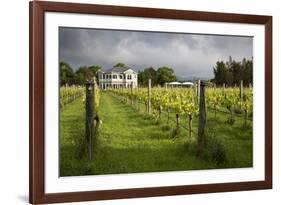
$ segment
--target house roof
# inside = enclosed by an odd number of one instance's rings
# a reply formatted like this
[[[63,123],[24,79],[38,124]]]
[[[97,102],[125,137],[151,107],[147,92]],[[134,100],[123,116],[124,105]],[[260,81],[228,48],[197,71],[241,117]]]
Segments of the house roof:
[[[108,73],[114,72],[117,73],[124,73],[126,71],[131,69],[132,70],[131,68],[127,67],[115,67],[105,70],[101,70],[101,72]]]
[[[103,70],[103,69],[98,72],[107,73],[123,73],[129,70],[131,70],[136,73],[137,72],[132,69],[133,68],[127,67],[112,67],[112,68],[105,70]]]

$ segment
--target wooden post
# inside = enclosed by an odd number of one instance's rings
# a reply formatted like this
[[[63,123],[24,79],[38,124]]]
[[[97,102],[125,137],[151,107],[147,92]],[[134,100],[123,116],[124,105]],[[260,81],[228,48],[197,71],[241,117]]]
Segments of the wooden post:
[[[165,84],[165,90],[167,90],[167,81]]]
[[[178,113],[176,115],[176,126],[177,134],[179,132],[180,124],[180,117]]]
[[[148,113],[149,115],[151,112],[151,79],[149,79],[148,82],[148,100],[147,104],[148,108],[147,107]]]
[[[88,153],[88,157],[90,161],[92,158],[92,139],[95,131],[94,130],[94,97],[95,83],[89,82],[88,82],[84,85],[86,85],[86,107],[85,105],[86,113],[86,118],[85,133],[87,145]]]
[[[96,98],[95,100],[96,92],[96,88],[97,84],[96,81],[97,83],[95,76],[93,79],[93,86],[92,84],[93,92],[92,91],[93,99],[93,108],[94,118],[96,114],[95,102]]]
[[[189,138],[191,138],[192,134],[192,115],[190,115],[188,116],[188,120],[189,124],[188,122],[189,132]]]
[[[225,83],[223,83],[223,91],[222,89],[223,93],[223,97],[225,97]]]
[[[200,86],[201,82],[199,79],[197,82],[197,102],[199,105],[200,101]]]
[[[205,133],[206,115],[205,98],[205,84],[203,81],[200,85],[200,95],[199,110],[199,114],[198,131],[198,155],[201,155],[203,150],[205,146],[206,141],[205,137]]]
[[[197,103],[197,85],[195,84],[194,83],[193,87],[195,95],[194,96],[194,102]]]
[[[131,105],[133,105],[133,82],[131,82]]]
[[[243,96],[243,80],[241,80],[240,83],[240,100],[241,104],[240,105],[240,110],[242,108]]]
[[[240,83],[240,98],[242,101],[243,97],[243,80],[241,80]]]

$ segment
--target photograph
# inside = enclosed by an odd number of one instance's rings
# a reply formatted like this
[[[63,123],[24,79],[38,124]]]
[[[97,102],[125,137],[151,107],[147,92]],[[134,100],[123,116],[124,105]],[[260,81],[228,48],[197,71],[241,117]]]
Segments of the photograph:
[[[159,172],[253,167],[253,36],[218,35],[195,33],[185,33],[85,28],[59,27],[59,34],[59,147],[59,176],[73,176]]]
[[[224,13],[210,9],[194,10],[181,9],[146,7],[62,2],[30,1],[29,7],[29,202],[33,204],[42,204],[169,196],[272,189],[273,156],[272,149],[272,75],[273,15],[229,12]]]

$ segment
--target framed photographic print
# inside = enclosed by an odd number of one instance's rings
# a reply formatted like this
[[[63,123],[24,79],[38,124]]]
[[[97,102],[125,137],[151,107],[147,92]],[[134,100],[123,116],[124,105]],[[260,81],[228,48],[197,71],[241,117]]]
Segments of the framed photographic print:
[[[272,184],[272,16],[267,16],[176,10],[67,3],[32,1],[30,5],[30,203],[34,204],[127,198],[264,189],[270,189]]]

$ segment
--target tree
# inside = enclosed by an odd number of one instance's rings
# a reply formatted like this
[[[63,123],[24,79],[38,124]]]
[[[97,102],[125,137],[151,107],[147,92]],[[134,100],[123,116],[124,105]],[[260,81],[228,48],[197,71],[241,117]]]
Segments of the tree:
[[[239,85],[241,80],[242,80],[243,76],[243,70],[241,66],[240,62],[233,61],[231,64],[230,71],[232,73],[233,79],[233,84]]]
[[[252,60],[247,60],[244,58],[242,62],[243,75],[242,77],[244,86],[245,85],[247,85],[252,84],[253,80],[253,64]]]
[[[87,68],[93,73],[93,74],[96,78],[97,81],[95,82],[99,83],[98,80],[99,80],[98,75],[98,71],[101,70],[102,67],[97,65],[92,65]]]
[[[91,77],[91,79],[95,76],[98,80],[98,72],[101,68],[102,67],[98,65],[84,66],[79,67],[75,72],[73,70],[68,63],[61,61],[60,64],[60,86],[68,84],[69,85],[75,84],[82,85],[86,82],[87,78],[89,81]]]
[[[123,68],[127,66],[123,63],[121,62],[119,62],[112,67],[123,67]]]
[[[162,86],[167,82],[169,82],[176,81],[176,77],[174,73],[174,70],[171,68],[165,66],[158,68],[158,69],[156,73],[157,77],[157,84],[161,85]]]
[[[148,79],[151,79],[152,86],[161,85],[163,86],[166,82],[169,82],[176,81],[176,77],[173,69],[165,66],[161,67],[156,70],[152,67],[146,68],[142,71],[138,71],[138,84],[142,86],[147,86],[148,82]]]
[[[75,73],[75,83],[78,84],[83,85],[87,80],[91,80],[94,76],[97,78],[98,70],[102,69],[101,68],[101,66],[96,65],[92,65],[90,66],[83,66],[79,67],[79,68]]]
[[[215,83],[218,85],[223,85],[221,84],[226,83],[226,77],[227,69],[225,63],[223,61],[219,61],[217,62],[216,63],[216,67],[213,68],[214,73],[215,77]]]
[[[152,67],[148,67],[150,68],[146,68],[142,71],[139,71],[138,76],[138,84],[142,86],[147,86],[148,84],[148,79],[151,79],[152,83],[152,87],[153,86],[157,84],[157,74],[156,70]]]
[[[101,68],[101,66],[95,65],[90,65],[92,66],[88,66],[88,69],[94,73],[95,75]]]
[[[213,69],[215,77],[212,81],[218,85],[223,85],[221,84],[225,83],[230,86],[236,85],[240,84],[240,81],[243,80],[243,84],[246,86],[253,83],[253,61],[251,60],[246,60],[245,58],[240,62],[234,60],[230,57],[228,62],[218,61],[217,60],[216,65]]]
[[[76,74],[75,77],[75,83],[81,85],[85,83],[86,79],[86,77],[88,70],[87,66],[82,66],[80,67],[79,67],[77,71],[74,73]]]
[[[233,73],[229,70],[227,70],[225,74],[225,79],[224,83],[225,83],[230,86],[233,86],[234,84],[234,80]]]
[[[144,72],[139,70],[138,73],[138,84],[142,86],[146,85],[145,84],[146,79],[145,74]]]
[[[61,63],[60,61],[60,85],[63,86],[61,85],[66,85],[66,84],[70,85],[75,83],[74,78],[75,74],[74,74],[73,70],[68,63],[62,61]]]

